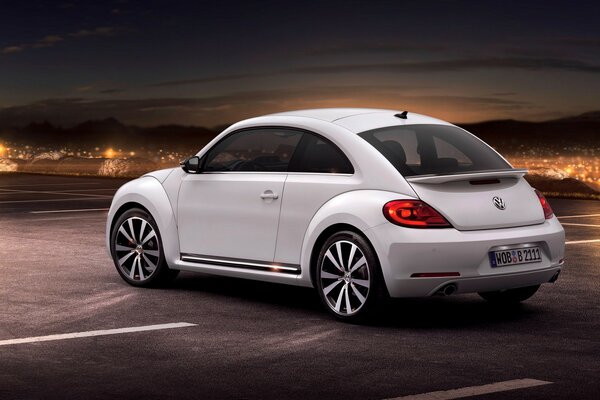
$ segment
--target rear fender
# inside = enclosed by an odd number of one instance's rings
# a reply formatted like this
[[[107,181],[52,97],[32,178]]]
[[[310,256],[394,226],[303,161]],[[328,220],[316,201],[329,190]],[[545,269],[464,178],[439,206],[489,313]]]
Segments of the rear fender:
[[[313,286],[311,275],[311,258],[313,251],[320,251],[314,247],[323,232],[330,227],[337,224],[350,225],[363,234],[372,243],[376,238],[371,236],[370,228],[389,222],[385,218],[383,214],[383,206],[389,201],[397,199],[415,199],[414,195],[404,195],[400,193],[376,190],[359,190],[344,193],[333,198],[323,205],[313,217],[308,227],[303,240],[301,258],[301,273],[298,278],[298,285],[303,286]]]

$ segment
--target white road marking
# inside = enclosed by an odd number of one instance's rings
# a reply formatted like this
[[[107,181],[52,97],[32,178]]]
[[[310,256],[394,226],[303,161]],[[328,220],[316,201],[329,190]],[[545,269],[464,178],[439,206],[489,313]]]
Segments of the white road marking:
[[[63,186],[86,185],[99,185],[102,183],[98,182],[68,182],[64,183],[47,183],[25,184],[18,184],[0,185],[0,188],[11,187],[26,187],[31,186],[29,187],[48,186]]]
[[[591,243],[595,243],[600,242],[600,239],[590,239],[592,240],[587,240],[569,241],[565,242],[565,244],[578,244]]]
[[[60,191],[51,191],[29,190],[5,189],[0,189],[0,194],[19,194],[23,193],[32,194],[42,194],[63,195],[72,196],[93,197],[97,197],[112,198],[112,195],[90,194],[79,193]]]
[[[514,380],[504,381],[485,385],[466,387],[457,389],[442,391],[438,391],[420,394],[399,397],[389,400],[445,400],[461,398],[499,392],[526,388],[551,384],[552,382],[533,379],[516,379]]]
[[[91,209],[76,209],[54,210],[32,211],[28,212],[31,214],[44,214],[59,213],[63,213],[84,212],[105,211],[109,211],[109,208],[93,208]]]
[[[107,191],[116,192],[118,188],[116,187],[114,188],[94,188],[86,189],[82,188],[76,189],[66,189],[60,191],[62,192],[84,192],[103,191]]]
[[[15,339],[1,340],[0,345],[1,346],[51,341],[89,337],[101,336],[119,334],[169,329],[197,326],[194,324],[183,322],[179,322],[177,323],[172,323],[152,325],[134,327],[102,330],[79,332],[33,337]]]
[[[565,218],[574,218],[591,217],[595,217],[600,216],[600,214],[587,214],[583,215],[579,215],[561,216],[556,217],[560,219]]]
[[[596,227],[600,227],[600,225],[596,224],[587,224],[575,223],[571,223],[561,222],[562,225],[573,226],[579,226]]]
[[[0,201],[0,204],[23,203],[27,203],[50,202],[55,202],[74,201],[97,200],[106,200],[106,197],[85,197],[83,198],[75,198],[59,199],[48,199],[26,200],[20,200],[4,201]]]

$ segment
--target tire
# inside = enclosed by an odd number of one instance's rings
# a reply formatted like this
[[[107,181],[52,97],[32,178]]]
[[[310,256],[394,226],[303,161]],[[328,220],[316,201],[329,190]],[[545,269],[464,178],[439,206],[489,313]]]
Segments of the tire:
[[[479,294],[482,298],[491,303],[500,304],[516,304],[524,301],[528,299],[534,295],[537,291],[541,285],[534,285],[536,286],[531,286],[500,291],[486,292],[480,292]]]
[[[161,237],[156,223],[149,213],[142,209],[134,208],[125,212],[115,221],[111,235],[110,250],[116,268],[120,276],[131,285],[141,287],[148,287],[161,286],[166,284],[176,277],[179,271],[169,269],[165,259]]]
[[[317,261],[315,273],[316,287],[322,302],[327,310],[339,320],[350,322],[359,322],[374,316],[376,311],[386,297],[386,291],[376,254],[365,238],[353,231],[342,231],[332,235],[326,240],[321,248]]]

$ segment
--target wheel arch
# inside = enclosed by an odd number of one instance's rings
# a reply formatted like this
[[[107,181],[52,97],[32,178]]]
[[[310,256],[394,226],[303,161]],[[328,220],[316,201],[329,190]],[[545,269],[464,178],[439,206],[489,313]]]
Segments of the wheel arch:
[[[311,250],[309,262],[309,267],[310,279],[314,288],[316,281],[316,272],[317,262],[321,248],[328,238],[337,232],[350,231],[362,236],[373,249],[373,247],[367,236],[359,229],[351,224],[343,223],[337,223],[326,228],[319,234]]]
[[[141,209],[148,213],[151,215],[153,214],[145,207],[141,204],[133,201],[122,204],[115,212],[111,220],[109,220],[110,227],[108,229],[108,233],[111,234],[114,228],[115,223],[119,217],[129,210],[136,208]]]
[[[108,215],[106,227],[106,245],[108,253],[110,254],[110,247],[111,233],[115,222],[118,217],[131,208],[141,208],[150,214],[156,223],[161,236],[166,261],[169,266],[173,265],[180,255],[179,250],[179,241],[175,216],[173,209],[166,193],[162,185],[156,178],[149,176],[145,176],[129,182],[124,185],[118,190],[113,199]]]
[[[384,250],[371,233],[370,228],[385,223],[389,223],[385,218],[382,211],[383,206],[386,202],[399,198],[412,198],[398,193],[378,190],[357,190],[340,194],[327,202],[316,212],[308,226],[303,240],[301,256],[301,273],[298,278],[298,285],[314,287],[314,276],[313,271],[315,252],[318,256],[319,247],[328,236],[338,230],[349,230],[357,233],[364,237],[374,251],[381,265],[381,254]]]

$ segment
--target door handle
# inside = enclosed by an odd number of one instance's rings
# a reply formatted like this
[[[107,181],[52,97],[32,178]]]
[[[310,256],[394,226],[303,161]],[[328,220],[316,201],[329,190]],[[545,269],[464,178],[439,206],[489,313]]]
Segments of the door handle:
[[[261,194],[260,197],[262,199],[278,199],[279,195],[270,190],[267,190]]]

